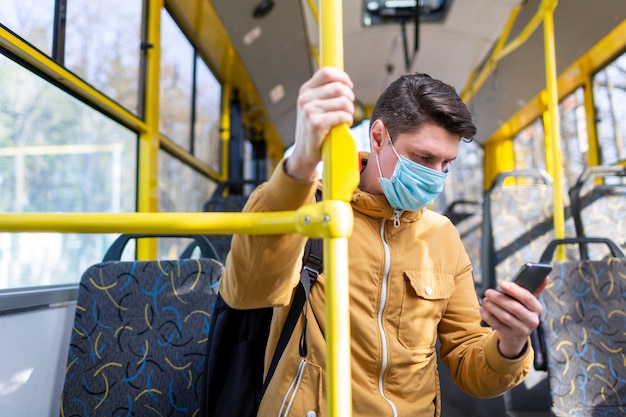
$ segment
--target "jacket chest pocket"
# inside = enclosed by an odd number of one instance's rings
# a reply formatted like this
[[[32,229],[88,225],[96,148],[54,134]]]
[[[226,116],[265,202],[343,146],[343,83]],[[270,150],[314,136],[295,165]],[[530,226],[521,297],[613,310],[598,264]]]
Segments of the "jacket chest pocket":
[[[398,336],[399,341],[406,349],[429,348],[436,344],[437,327],[447,306],[449,300],[455,289],[454,277],[450,274],[419,271],[404,271],[404,282]]]

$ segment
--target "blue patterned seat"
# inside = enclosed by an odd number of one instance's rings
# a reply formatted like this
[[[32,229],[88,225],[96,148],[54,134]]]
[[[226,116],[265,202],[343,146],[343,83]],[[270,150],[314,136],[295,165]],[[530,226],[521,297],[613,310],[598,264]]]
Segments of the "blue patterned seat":
[[[483,244],[482,261],[484,289],[497,286],[503,281],[509,281],[522,264],[537,260],[547,245],[554,237],[554,216],[552,179],[545,171],[536,169],[502,172],[495,179],[485,197],[483,215]],[[566,236],[575,236],[573,220],[568,216],[565,223]],[[570,246],[566,246],[567,258],[577,256]],[[566,207],[570,201],[564,201]]]
[[[82,276],[70,345],[60,416],[192,416],[200,412],[206,345],[212,308],[217,292],[218,281],[222,271],[222,264],[212,259],[186,259],[167,261],[105,262],[91,266]]]
[[[509,281],[525,262],[536,262],[549,242],[554,239],[554,218],[552,178],[544,170],[530,169],[501,172],[494,180],[484,199],[481,267],[483,274],[482,286],[477,287],[480,296],[488,287],[496,287],[503,281]],[[527,415],[544,416],[550,413],[550,398],[548,392],[548,375],[543,370],[542,357],[535,355],[535,366],[528,378],[521,384],[504,394],[504,399],[508,416],[520,416]],[[573,235],[573,221],[569,218],[566,224],[566,234]],[[537,352],[535,341],[539,339],[536,331],[533,335],[533,346]]]
[[[557,416],[604,417],[626,415],[626,295],[626,259],[618,246],[612,242],[610,258],[600,260],[582,260],[578,262],[554,262],[549,284],[539,297],[544,307],[541,325],[547,356],[547,365],[552,403],[552,413]],[[574,238],[554,242],[573,242]],[[552,254],[553,247],[549,246],[545,251]],[[550,254],[541,261],[549,261]]]

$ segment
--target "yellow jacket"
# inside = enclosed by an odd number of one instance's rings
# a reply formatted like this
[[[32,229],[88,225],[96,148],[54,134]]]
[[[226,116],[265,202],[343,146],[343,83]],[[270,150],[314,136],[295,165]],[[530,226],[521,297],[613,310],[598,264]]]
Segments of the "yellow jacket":
[[[456,384],[471,395],[485,398],[497,396],[521,382],[532,366],[533,354],[530,346],[520,358],[509,360],[499,354],[495,332],[480,326],[479,304],[474,287],[470,262],[455,228],[447,218],[431,211],[405,212],[394,222],[394,210],[382,195],[371,195],[357,189],[353,195],[354,227],[349,243],[352,393],[354,416],[372,416],[431,417],[440,415],[441,409],[436,344],[439,337],[441,360],[449,367]],[[234,308],[244,309],[274,306],[274,318],[266,355],[266,370],[269,364],[300,274],[302,252],[307,238],[297,234],[283,235],[235,235],[220,288],[224,300]],[[308,356],[301,359],[298,348],[302,319],[298,324],[271,381],[258,413],[260,417],[281,416],[308,417],[326,415],[324,274],[312,288],[309,300],[307,332]],[[258,188],[249,199],[245,209],[252,212],[294,210],[306,203],[314,202],[315,182],[297,182],[286,175],[281,162],[268,182]]]

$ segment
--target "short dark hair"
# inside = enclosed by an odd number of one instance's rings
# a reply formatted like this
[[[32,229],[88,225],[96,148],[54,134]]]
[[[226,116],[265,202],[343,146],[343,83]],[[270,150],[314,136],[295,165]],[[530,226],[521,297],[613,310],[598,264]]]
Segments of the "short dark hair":
[[[453,87],[426,74],[416,73],[402,76],[390,84],[377,100],[372,113],[371,122],[380,119],[384,124],[392,137],[402,133],[410,133],[418,130],[426,123],[433,123],[453,133],[458,134],[466,141],[471,141],[476,133],[476,129],[469,111]]]

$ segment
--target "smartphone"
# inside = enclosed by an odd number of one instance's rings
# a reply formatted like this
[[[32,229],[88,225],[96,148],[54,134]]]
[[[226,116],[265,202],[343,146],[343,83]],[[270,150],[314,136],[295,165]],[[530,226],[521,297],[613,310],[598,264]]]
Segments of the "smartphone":
[[[545,263],[541,263],[527,262],[519,269],[514,277],[511,281],[532,293],[536,291],[543,282],[545,278],[552,270],[552,266]],[[487,323],[481,320],[481,326],[486,327],[490,327]]]
[[[539,263],[527,262],[519,269],[512,281],[513,282],[533,293],[534,293],[543,282],[545,278],[552,271],[552,266],[544,263]]]

